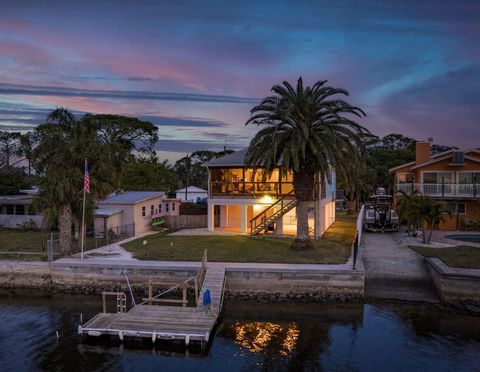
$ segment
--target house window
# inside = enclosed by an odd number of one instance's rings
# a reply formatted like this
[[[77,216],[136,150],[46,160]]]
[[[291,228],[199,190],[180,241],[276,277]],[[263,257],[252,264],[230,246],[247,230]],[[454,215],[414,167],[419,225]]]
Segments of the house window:
[[[7,205],[6,211],[7,210],[6,214],[11,215],[15,214],[14,213],[14,205]]]
[[[410,173],[399,173],[397,176],[397,183],[414,183],[414,175]]]
[[[145,217],[146,215],[146,208],[144,205],[142,208],[142,216]]]
[[[459,214],[465,214],[466,212],[466,207],[465,203],[448,202],[448,203],[445,204],[443,208],[444,213]]]
[[[25,215],[25,206],[23,205],[16,205],[15,208],[15,214],[18,215]]]
[[[175,203],[172,203],[172,211],[175,211]]]
[[[162,206],[161,202],[158,206],[159,210],[159,213],[162,213]]]
[[[151,215],[155,214],[154,213],[154,205],[151,205]]]
[[[424,172],[423,175],[423,183],[428,184],[443,184],[441,183],[449,184],[453,182],[452,172]]]
[[[480,183],[480,172],[460,172],[458,175],[458,183],[461,184],[476,184]]]
[[[166,212],[169,212],[169,203],[166,203]]]

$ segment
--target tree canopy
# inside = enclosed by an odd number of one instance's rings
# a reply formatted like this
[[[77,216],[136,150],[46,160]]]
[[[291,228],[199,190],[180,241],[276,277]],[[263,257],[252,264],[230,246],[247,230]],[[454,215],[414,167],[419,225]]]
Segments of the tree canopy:
[[[84,160],[88,159],[91,186],[87,201],[87,223],[92,221],[95,200],[103,198],[120,187],[123,167],[133,149],[149,152],[157,138],[156,127],[148,122],[141,122],[137,119],[112,115],[97,115],[87,114],[77,119],[69,110],[58,108],[50,114],[46,123],[36,127],[33,134],[32,164],[38,175],[39,197],[36,202],[38,208],[44,212],[51,224],[58,219],[60,234],[60,247],[65,252],[70,252],[72,215],[80,217],[83,183]]]
[[[160,162],[156,156],[152,155],[147,158],[131,155],[123,168],[122,174],[121,187],[123,190],[152,191],[162,190],[170,193],[175,191],[177,186],[177,176],[170,165],[167,160]]]
[[[286,81],[271,88],[273,95],[263,99],[261,103],[251,109],[251,115],[246,124],[252,124],[262,127],[250,142],[246,157],[247,163],[255,168],[262,167],[270,174],[280,163],[283,169],[293,172],[293,183],[297,204],[296,208],[297,222],[297,237],[292,245],[292,249],[312,249],[313,245],[310,240],[308,228],[308,202],[314,199],[315,185],[326,178],[330,178],[332,167],[341,170],[357,155],[362,133],[369,133],[366,129],[355,122],[353,118],[366,116],[360,108],[351,105],[341,98],[349,95],[345,89],[328,86],[326,81],[318,81],[312,86],[304,86],[301,76],[294,87]],[[315,176],[320,173],[320,180]]]
[[[174,169],[178,178],[178,187],[184,187],[193,185],[204,189],[208,189],[208,171],[202,164],[208,161],[233,153],[233,150],[226,150],[217,152],[215,151],[204,150],[202,151],[197,151],[178,160],[175,164]]]

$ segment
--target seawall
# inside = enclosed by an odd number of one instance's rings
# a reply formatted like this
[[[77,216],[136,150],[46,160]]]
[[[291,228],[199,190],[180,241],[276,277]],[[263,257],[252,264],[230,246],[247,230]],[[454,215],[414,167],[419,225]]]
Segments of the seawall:
[[[82,261],[77,258],[66,258],[49,263],[40,262],[4,261],[0,263],[0,287],[9,288],[42,288],[48,290],[83,293],[98,293],[104,290],[127,290],[126,272],[134,291],[145,291],[149,280],[164,283],[167,288],[195,275],[200,264],[196,262],[168,262],[102,259],[87,259]],[[350,265],[296,265],[276,264],[214,263],[210,262],[208,266],[225,265],[227,278],[226,298],[245,298],[272,301],[287,299],[343,301],[364,298],[364,272],[362,266],[353,271]]]

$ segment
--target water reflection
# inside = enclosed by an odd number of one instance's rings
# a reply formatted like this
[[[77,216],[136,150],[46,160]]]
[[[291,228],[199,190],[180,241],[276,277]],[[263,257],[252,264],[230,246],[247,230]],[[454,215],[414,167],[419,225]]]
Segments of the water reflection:
[[[205,353],[194,347],[185,348],[182,344],[158,343],[154,346],[149,342],[129,342],[122,344],[115,339],[101,338],[82,343],[76,333],[81,311],[85,320],[102,309],[98,296],[59,295],[47,297],[34,293],[0,292],[0,370],[86,371],[125,370],[177,370],[188,371],[303,370],[479,370],[480,350],[480,322],[478,317],[452,312],[442,308],[415,304],[380,304],[376,305],[348,304],[329,305],[323,304],[262,304],[247,302],[226,301],[225,311],[209,349]],[[61,335],[58,341],[55,335],[57,329]]]
[[[298,338],[300,332],[298,327],[295,323],[283,325],[281,324],[269,322],[235,322],[232,326],[235,336],[235,341],[251,352],[256,353],[264,351],[267,347],[278,351],[280,355],[285,356],[289,355],[295,348]]]

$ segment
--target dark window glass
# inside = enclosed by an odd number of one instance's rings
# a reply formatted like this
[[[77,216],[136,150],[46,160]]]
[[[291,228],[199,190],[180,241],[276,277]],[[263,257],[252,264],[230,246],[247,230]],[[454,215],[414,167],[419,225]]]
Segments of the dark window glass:
[[[25,206],[23,205],[16,205],[15,208],[15,214],[18,215],[25,215]]]

